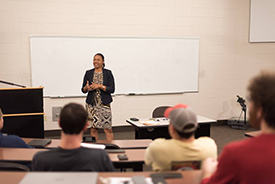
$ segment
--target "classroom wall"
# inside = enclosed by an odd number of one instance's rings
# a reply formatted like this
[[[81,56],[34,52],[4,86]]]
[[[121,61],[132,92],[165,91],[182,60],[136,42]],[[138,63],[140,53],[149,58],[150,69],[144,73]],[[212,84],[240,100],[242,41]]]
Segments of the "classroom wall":
[[[246,87],[250,78],[262,69],[275,68],[275,43],[248,43],[249,31],[249,0],[134,0],[44,0],[0,0],[0,79],[29,86],[31,86],[30,47],[29,35],[57,35],[80,36],[157,37],[200,37],[200,51],[199,92],[173,95],[125,96],[115,96],[112,106],[114,126],[125,125],[125,119],[135,116],[141,118],[150,117],[154,107],[161,105],[173,105],[179,103],[185,103],[191,106],[197,114],[219,120],[239,116],[241,109],[237,101],[236,94],[246,97]],[[45,129],[55,129],[58,122],[52,121],[52,107],[61,106],[72,101],[84,104],[84,98],[64,98],[56,99],[44,98]],[[11,87],[0,84],[0,87]],[[168,66],[170,61],[159,61],[166,62]],[[108,69],[108,60],[105,65]],[[91,50],[91,56],[95,53]]]

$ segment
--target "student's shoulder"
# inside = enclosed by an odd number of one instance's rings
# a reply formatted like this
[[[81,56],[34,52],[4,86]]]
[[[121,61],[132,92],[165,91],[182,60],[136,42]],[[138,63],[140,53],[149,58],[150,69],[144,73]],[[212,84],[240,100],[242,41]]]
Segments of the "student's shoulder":
[[[8,136],[4,136],[3,138],[5,141],[6,142],[10,144],[12,148],[13,146],[16,147],[25,147],[23,146],[27,145],[19,136],[15,135],[6,135]]]
[[[251,145],[253,141],[250,141],[253,139],[246,139],[242,140],[234,141],[226,145],[225,144],[224,150],[233,150],[246,149],[246,147]]]
[[[5,135],[7,136],[3,136],[3,138],[9,141],[17,141],[20,140],[18,141],[22,140],[23,141],[19,136],[15,135]]]
[[[215,143],[215,142],[212,138],[208,137],[204,136],[206,137],[200,137],[196,139],[196,142],[203,143],[203,144],[208,143],[216,144]]]
[[[201,137],[199,138],[194,141],[195,145],[196,145],[203,148],[216,148],[217,146],[215,142],[212,138],[208,137]]]
[[[53,159],[56,155],[55,153],[57,152],[53,149],[54,150],[49,150],[45,149],[45,151],[40,151],[36,153],[33,157],[33,160],[36,161],[40,160],[40,161],[44,160],[44,161]]]
[[[150,143],[149,147],[153,149],[159,148],[165,146],[165,145],[170,144],[171,140],[167,140],[163,138],[159,138],[157,139],[156,139],[152,142]]]
[[[42,151],[37,152],[35,155],[41,156],[42,154],[42,156],[45,155],[54,155],[58,152],[58,148],[55,148],[51,149],[45,149]]]
[[[150,143],[153,144],[162,144],[170,141],[172,139],[167,140],[169,139],[160,138],[158,138],[156,139]]]
[[[82,147],[82,151],[89,154],[100,154],[98,155],[104,154],[105,155],[106,154],[107,156],[107,152],[105,150],[101,149],[94,149]]]
[[[82,154],[81,152],[80,155],[85,155],[86,159],[94,160],[94,159],[98,160],[98,161],[103,159],[104,161],[107,158],[109,158],[108,154],[105,150],[101,149],[95,149],[87,148],[83,148]]]

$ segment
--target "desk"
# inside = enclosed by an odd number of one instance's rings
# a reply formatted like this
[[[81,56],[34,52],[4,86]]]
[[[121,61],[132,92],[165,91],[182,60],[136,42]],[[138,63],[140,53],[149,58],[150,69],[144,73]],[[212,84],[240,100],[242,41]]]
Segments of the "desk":
[[[174,172],[179,172],[181,173],[183,177],[182,178],[174,179],[166,179],[166,182],[169,184],[187,183],[190,184],[199,184],[201,180],[202,176],[202,172],[201,170],[198,170],[194,171],[176,171]],[[1,184],[17,184],[24,178],[27,173],[28,172],[0,172]],[[98,174],[98,178],[102,177],[106,178],[107,177],[130,177],[140,175],[144,175],[142,176],[149,177],[153,172],[105,172],[99,172]],[[77,173],[70,173],[72,174],[77,176]],[[101,183],[98,179],[97,183],[99,184]]]
[[[128,156],[128,160],[120,161],[117,157],[117,155],[122,153],[108,153],[110,159],[113,163],[116,168],[133,168],[134,171],[142,171],[142,167],[144,163],[144,161],[145,149],[128,149],[130,150],[125,150],[125,154]],[[33,157],[37,152],[42,151],[50,151],[46,149],[33,149],[13,148],[0,148],[0,161],[26,163],[26,164],[31,162]]]
[[[251,132],[247,132],[246,131],[245,136],[250,137],[255,137],[261,134],[261,131],[255,131]]]
[[[114,140],[110,141],[102,140],[97,141],[96,143],[101,144],[114,144],[118,146],[122,149],[146,149],[152,141],[151,139],[144,139],[142,140]],[[61,141],[60,139],[52,139],[52,141],[48,146],[47,144],[46,148],[55,148],[59,146]],[[26,138],[21,138],[27,143],[33,140],[37,140],[38,139]]]
[[[129,119],[126,120],[126,122],[132,125],[135,129],[135,138],[138,139],[150,139],[163,138],[167,138],[167,139],[171,138],[168,131],[169,119],[165,118],[153,118],[152,120],[155,122],[154,125],[145,125],[140,122],[140,121],[144,121],[142,119],[139,121],[133,121]],[[210,124],[216,122],[216,120],[211,119],[201,116],[197,116],[198,123],[198,127],[195,136],[197,138],[202,136],[206,136],[210,137]]]

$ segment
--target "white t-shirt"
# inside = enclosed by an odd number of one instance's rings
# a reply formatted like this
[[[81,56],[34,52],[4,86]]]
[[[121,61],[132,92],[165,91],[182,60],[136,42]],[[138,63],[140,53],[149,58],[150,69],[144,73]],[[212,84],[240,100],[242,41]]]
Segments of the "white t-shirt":
[[[216,144],[214,140],[208,137],[200,137],[192,142],[188,143],[180,141],[175,139],[171,139],[167,140],[162,138],[154,140],[149,146],[146,150],[145,155],[145,161],[146,165],[152,166],[153,170],[156,171],[171,170],[171,162],[174,161],[198,161],[196,160],[202,161],[208,157],[217,158],[217,148]]]

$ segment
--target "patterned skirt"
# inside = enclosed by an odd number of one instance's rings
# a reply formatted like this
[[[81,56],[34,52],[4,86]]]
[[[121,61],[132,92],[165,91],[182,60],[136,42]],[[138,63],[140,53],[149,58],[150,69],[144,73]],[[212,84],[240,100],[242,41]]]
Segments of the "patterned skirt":
[[[93,106],[89,104],[86,103],[86,108],[88,115],[88,120],[90,123],[91,128],[100,129],[111,129],[112,127],[112,118],[111,109],[110,105],[100,104]]]

